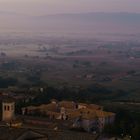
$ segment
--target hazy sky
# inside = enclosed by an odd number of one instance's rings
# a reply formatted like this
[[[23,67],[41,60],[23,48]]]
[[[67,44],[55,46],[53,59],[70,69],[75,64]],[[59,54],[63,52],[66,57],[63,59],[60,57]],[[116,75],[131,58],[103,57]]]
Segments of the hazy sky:
[[[23,13],[33,15],[43,15],[61,13],[66,13],[93,12],[135,12],[140,13],[140,0],[0,0],[0,11],[6,11],[19,13]]]

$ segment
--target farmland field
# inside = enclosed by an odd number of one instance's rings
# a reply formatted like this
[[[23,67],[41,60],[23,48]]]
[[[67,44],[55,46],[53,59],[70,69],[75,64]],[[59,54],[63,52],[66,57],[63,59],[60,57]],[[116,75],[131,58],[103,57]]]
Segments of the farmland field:
[[[97,84],[97,83],[102,85],[113,90],[123,90],[129,94],[121,97],[123,99],[131,99],[131,98],[139,100],[140,98],[139,94],[140,90],[139,83],[140,85],[140,43],[136,38],[132,38],[121,40],[117,38],[111,39],[99,39],[95,37],[91,38],[86,38],[63,36],[51,36],[43,35],[37,36],[17,34],[13,36],[7,35],[1,35],[0,40],[0,77],[3,79],[8,78],[12,78],[18,81],[16,85],[17,87],[25,87],[53,85],[60,86],[60,85],[71,86],[78,86],[85,87],[91,85]],[[15,86],[14,84],[10,84],[12,85],[7,85],[7,88]],[[2,85],[0,89],[3,89]]]

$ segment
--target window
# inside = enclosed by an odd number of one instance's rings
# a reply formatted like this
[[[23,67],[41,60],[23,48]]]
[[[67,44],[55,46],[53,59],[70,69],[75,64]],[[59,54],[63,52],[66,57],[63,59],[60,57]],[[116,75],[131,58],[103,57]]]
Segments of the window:
[[[7,108],[8,112],[10,109],[10,107],[8,105]]]
[[[4,109],[6,112],[6,106],[5,104]]]

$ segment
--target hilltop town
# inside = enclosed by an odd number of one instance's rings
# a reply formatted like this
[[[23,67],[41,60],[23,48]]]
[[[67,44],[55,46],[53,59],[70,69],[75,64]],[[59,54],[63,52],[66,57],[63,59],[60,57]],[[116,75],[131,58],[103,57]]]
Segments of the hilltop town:
[[[16,114],[15,109],[16,100],[9,98],[3,98],[2,102],[1,103],[1,121],[0,130],[5,131],[5,132],[10,131],[10,133],[14,134],[18,133],[18,131],[22,133],[15,139],[17,140],[19,139],[24,140],[24,137],[32,138],[42,138],[46,139],[49,138],[50,133],[63,133],[66,135],[65,133],[69,133],[72,136],[70,133],[77,135],[81,132],[87,133],[87,138],[92,136],[92,137],[96,139],[103,130],[105,126],[105,125],[110,124],[114,124],[113,123],[115,119],[115,114],[113,113],[104,111],[102,106],[91,104],[80,103],[72,101],[60,101],[60,102],[53,98],[49,104],[43,104],[39,106],[30,106],[22,107],[21,110],[21,114]],[[43,134],[39,132],[43,130],[49,133],[48,135],[43,135]],[[10,128],[12,128],[12,133],[10,130],[6,130]],[[17,131],[13,130],[17,128]],[[30,130],[26,128],[31,128]],[[3,138],[4,140],[4,135]],[[6,139],[7,135],[5,138]]]

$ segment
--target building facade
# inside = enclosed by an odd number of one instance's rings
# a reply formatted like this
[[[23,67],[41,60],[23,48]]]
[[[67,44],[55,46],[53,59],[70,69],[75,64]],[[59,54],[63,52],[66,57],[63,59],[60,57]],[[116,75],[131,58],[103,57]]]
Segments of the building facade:
[[[72,122],[72,126],[70,127],[77,128],[82,128],[86,131],[90,132],[91,131],[96,131],[101,132],[105,126],[106,124],[110,124],[114,122],[115,118],[115,114],[111,112],[107,112],[103,110],[103,107],[98,105],[92,104],[76,103],[72,101],[60,101],[62,102],[54,101],[54,100],[49,104],[45,104],[38,106],[30,106],[23,108],[22,109],[22,114],[25,115],[43,115],[51,119],[51,120],[55,119],[60,120],[67,120]]]

